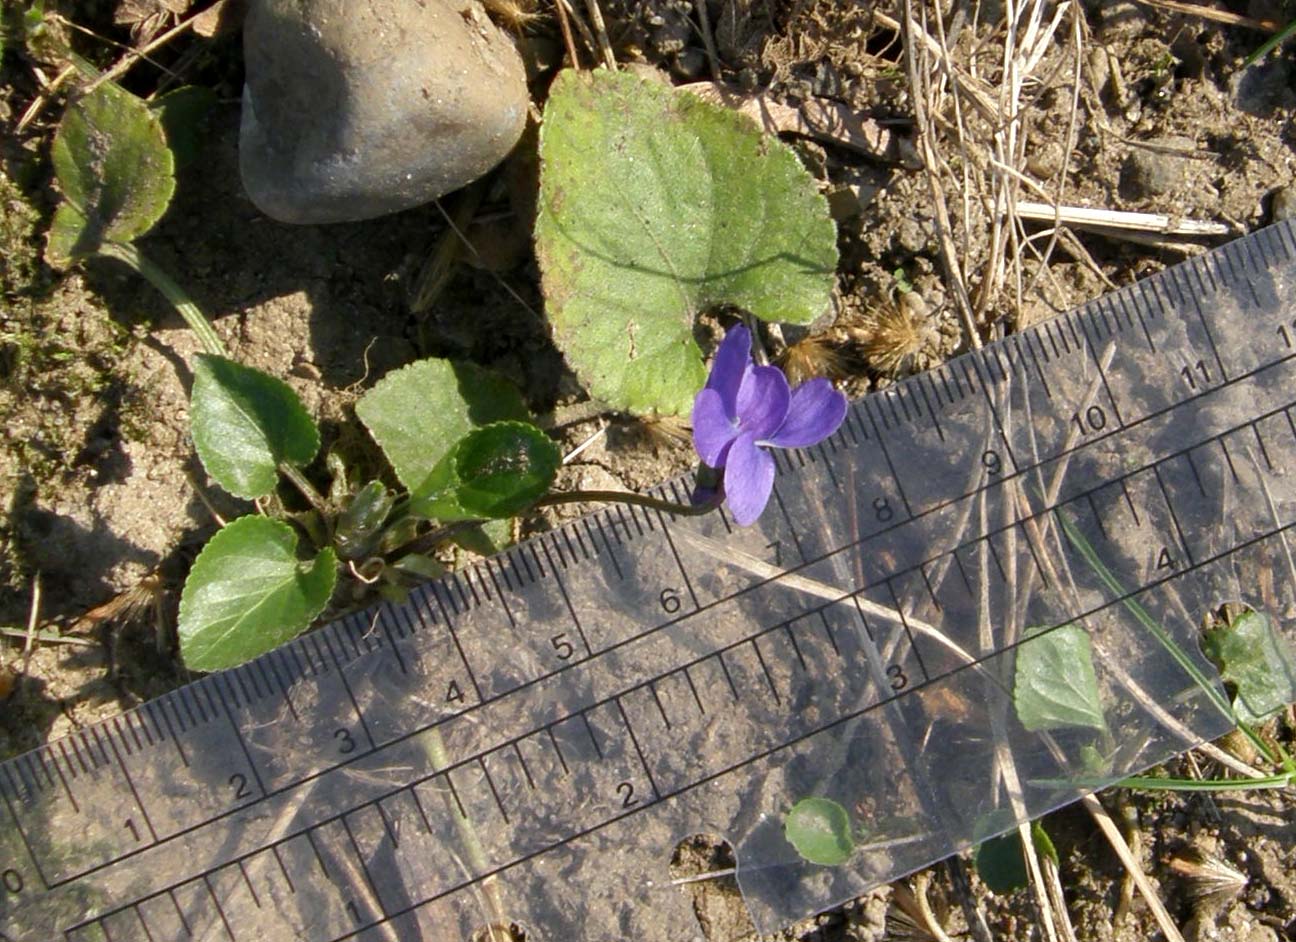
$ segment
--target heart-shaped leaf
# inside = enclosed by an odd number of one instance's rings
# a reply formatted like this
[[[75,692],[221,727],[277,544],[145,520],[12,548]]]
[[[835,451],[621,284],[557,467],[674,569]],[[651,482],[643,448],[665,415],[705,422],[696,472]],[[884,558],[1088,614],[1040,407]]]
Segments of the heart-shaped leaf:
[[[974,864],[978,873],[989,889],[996,894],[1004,895],[1028,886],[1027,866],[1019,832],[1013,830],[977,843],[974,855]],[[1055,846],[1040,821],[1036,820],[1030,826],[1031,839],[1037,854],[1048,857],[1056,864],[1059,858]],[[1012,813],[1001,812],[977,822],[977,828],[983,832],[988,827],[1012,827]]]
[[[475,427],[506,420],[526,421],[531,417],[516,387],[498,375],[472,364],[438,359],[424,359],[389,373],[356,403],[356,413],[385,454],[401,482],[410,492],[420,489],[431,472],[456,443]]]
[[[814,797],[801,800],[786,814],[784,824],[785,837],[801,857],[809,862],[826,866],[835,866],[845,863],[853,853],[855,847],[849,815],[843,806],[829,798]]]
[[[419,488],[411,492],[410,513],[443,521],[477,518],[507,518],[527,508],[548,491],[561,464],[561,454],[556,444],[535,426],[521,422],[496,422],[470,432],[447,454]]]
[[[148,106],[160,119],[173,157],[178,168],[187,166],[200,155],[204,125],[208,115],[218,104],[218,96],[211,88],[190,85],[174,89],[149,102]]]
[[[835,229],[826,202],[790,147],[762,133],[748,117],[628,73],[566,71],[553,82],[541,134],[542,177],[536,243],[547,310],[559,346],[594,396],[634,413],[685,413],[706,378],[700,352],[692,337],[698,313],[719,304],[736,305],[765,320],[807,324],[828,309],[837,257]]]
[[[1206,654],[1217,664],[1224,681],[1235,687],[1234,708],[1238,721],[1254,726],[1274,715],[1290,703],[1296,702],[1296,658],[1276,630],[1271,618],[1262,612],[1246,611],[1224,627],[1208,632],[1205,641]]]
[[[288,523],[252,514],[233,521],[211,538],[193,564],[181,597],[178,622],[181,655],[189,669],[205,671],[226,669],[254,658],[295,637],[310,624],[328,602],[336,577],[336,555],[326,547],[309,566],[296,557],[297,537]]]
[[[1073,625],[1065,625],[1047,632],[1034,634],[1028,629],[1028,637],[1017,649],[1013,692],[1014,703],[1019,720],[1026,729],[1033,731],[1078,727],[1106,730],[1107,726],[1099,694],[1089,637],[1083,629]]]
[[[258,370],[215,355],[205,354],[197,356],[191,400],[191,426],[195,446],[206,470],[219,485],[235,496],[252,499],[267,495],[278,484],[277,467],[281,461],[297,467],[311,462],[320,445],[319,431],[295,393],[287,384]]]
[[[111,82],[105,82],[89,95],[70,106],[61,123],[52,146],[52,160],[65,201],[58,209],[51,227],[47,254],[52,263],[61,265],[96,252],[103,241],[130,242],[149,230],[166,211],[174,190],[174,164],[160,120],[145,103]]]

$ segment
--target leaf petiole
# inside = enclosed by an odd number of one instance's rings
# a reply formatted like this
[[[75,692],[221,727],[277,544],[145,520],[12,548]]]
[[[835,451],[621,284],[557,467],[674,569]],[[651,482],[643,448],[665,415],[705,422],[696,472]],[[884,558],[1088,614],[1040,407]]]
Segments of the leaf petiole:
[[[206,352],[223,357],[229,356],[224,345],[199,307],[185,291],[164,271],[144,256],[134,245],[106,240],[99,245],[97,254],[118,260],[128,265],[166,297],[196,336]]]

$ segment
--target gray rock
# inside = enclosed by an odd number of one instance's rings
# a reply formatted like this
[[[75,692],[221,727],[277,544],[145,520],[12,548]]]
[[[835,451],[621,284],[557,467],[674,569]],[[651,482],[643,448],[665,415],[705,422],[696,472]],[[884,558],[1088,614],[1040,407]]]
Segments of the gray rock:
[[[510,38],[488,19],[477,0],[252,0],[244,28],[246,72],[240,140],[240,167],[245,189],[259,209],[279,221],[309,224],[372,218],[424,203],[477,179],[507,155],[523,130],[529,104],[523,64]]]
[[[1274,192],[1271,199],[1271,212],[1272,222],[1278,222],[1290,220],[1296,217],[1296,185],[1287,185]]]
[[[1145,142],[1146,146],[1133,148],[1122,165],[1120,176],[1120,193],[1123,198],[1134,201],[1165,195],[1173,191],[1183,183],[1186,177],[1189,162],[1180,152],[1192,152],[1194,146],[1190,140],[1179,138],[1166,138]]]

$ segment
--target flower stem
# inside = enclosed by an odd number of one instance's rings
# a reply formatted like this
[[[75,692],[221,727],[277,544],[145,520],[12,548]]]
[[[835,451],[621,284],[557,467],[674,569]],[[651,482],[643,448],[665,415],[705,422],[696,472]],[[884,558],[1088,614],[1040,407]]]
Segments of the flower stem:
[[[128,265],[166,297],[196,336],[206,352],[223,357],[229,356],[222,342],[201,310],[188,294],[168,274],[145,257],[133,244],[106,241],[98,248],[98,254],[118,260]]]
[[[469,876],[473,877],[490,871],[489,863],[472,820],[451,804],[448,796],[446,802],[465,856]],[[452,765],[439,729],[433,728],[418,740],[425,755],[435,772],[441,773]],[[506,922],[496,874],[482,880],[481,890],[487,904],[491,923],[500,924]]]
[[[723,494],[719,492],[712,498],[696,505],[685,505],[631,492],[590,490],[568,492],[548,495],[536,501],[533,507],[549,506],[571,503],[581,503],[607,501],[639,505],[680,516],[700,516],[718,507],[723,501]],[[488,522],[488,518],[472,518],[452,522],[431,530],[388,552],[386,557],[391,558],[398,552],[422,552],[433,547],[462,530]],[[388,525],[402,508],[398,500]]]
[[[647,507],[679,516],[701,516],[717,508],[723,502],[723,496],[719,493],[709,500],[693,505],[685,505],[637,493],[605,490],[574,491],[548,495],[537,501],[533,506],[537,507],[573,503],[600,502],[617,502]]]

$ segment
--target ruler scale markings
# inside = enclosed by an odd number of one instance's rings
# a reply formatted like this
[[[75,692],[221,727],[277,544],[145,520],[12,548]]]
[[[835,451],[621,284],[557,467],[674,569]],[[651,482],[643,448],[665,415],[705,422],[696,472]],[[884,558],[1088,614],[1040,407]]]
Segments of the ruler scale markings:
[[[1103,365],[1103,354],[1098,345],[1088,334],[1083,334],[1084,323],[1086,319],[1078,316],[1073,319],[1080,321],[1084,342],[1076,344],[1079,349],[1087,352],[1098,374],[1103,391],[1115,417],[1117,428],[1112,430],[1111,435],[1125,428],[1126,423],[1116,397],[1110,385],[1106,369]],[[1111,342],[1114,347],[1119,347],[1118,343],[1114,338]],[[1068,324],[1072,321],[1073,317],[1067,317]]]
[[[50,881],[45,875],[41,867],[37,854],[31,844],[11,801],[10,793],[12,789],[14,799],[21,800],[23,790],[14,784],[13,773],[6,763],[3,767],[8,782],[9,788],[0,787],[0,794],[11,819],[14,823],[14,828],[32,864],[34,871],[44,887],[48,889],[51,885]]]
[[[584,560],[589,560],[598,555],[597,548],[591,541],[591,545],[587,546],[585,541],[580,532],[580,524],[585,523],[585,518],[580,518],[579,520],[566,524],[564,530],[569,533],[575,538],[576,544],[580,558]]]
[[[183,687],[178,690],[166,695],[160,700],[164,705],[170,704],[175,715],[177,723],[182,731],[187,731],[191,728],[198,728],[199,722],[195,715],[196,705],[190,705],[194,695],[188,687]],[[181,715],[180,707],[185,711]],[[184,721],[187,716],[188,722]]]
[[[216,692],[221,701],[226,716],[229,721],[231,731],[239,745],[248,767],[259,789],[263,796],[267,794],[268,790],[259,772],[241,732],[235,720],[233,712],[225,701],[220,688],[216,687]],[[222,675],[211,675],[213,682]]]
[[[77,738],[74,733],[66,739],[59,741],[58,747],[70,780],[74,781],[78,778],[76,768],[73,762],[73,756],[77,757],[76,761],[81,767],[83,774],[88,774],[88,770],[77,748]],[[71,745],[71,753],[68,749],[69,744]]]
[[[283,689],[268,673],[266,665],[266,658],[259,657],[248,663],[249,672],[260,679],[260,684],[264,686],[264,692],[259,692],[259,697],[266,698],[283,693]]]
[[[517,621],[505,595],[500,588],[493,571],[488,562],[484,568],[486,573],[490,578],[491,584],[495,591],[495,598],[498,602],[498,606],[503,610],[510,626],[516,628],[517,626]],[[479,580],[484,582],[478,570]],[[487,593],[487,598],[490,598],[489,593]]]
[[[55,780],[53,775],[50,770],[50,765],[45,761],[46,747],[41,747],[32,753],[46,780],[46,785],[50,788],[55,787]],[[39,784],[39,778],[35,777],[33,772],[33,782],[39,787],[46,787]],[[27,768],[32,769],[31,763],[27,763]]]
[[[1259,419],[1251,423],[1251,428],[1255,436],[1257,444],[1266,466],[1269,471],[1274,471],[1276,468],[1271,459],[1259,426]]]
[[[120,743],[122,748],[128,756],[133,755],[135,750],[132,750],[129,742],[126,737],[126,732],[121,723],[122,717],[117,716],[110,718],[109,723],[112,727],[112,731],[116,733],[117,738]],[[137,749],[142,749],[142,745],[137,744]],[[111,733],[109,733],[111,743]]]
[[[682,561],[666,520],[661,511],[653,510],[652,513],[657,517],[663,535],[684,585],[692,602],[695,613],[702,608],[687,571]],[[686,616],[680,616],[680,620]]]
[[[64,777],[63,771],[58,761],[59,757],[51,754],[51,763],[59,780],[64,792],[67,796],[74,812],[79,814],[81,811],[69,786],[68,779]],[[66,750],[61,740],[58,745],[65,765],[70,776],[74,779],[76,775],[67,756]]]
[[[1296,253],[1296,239],[1293,239],[1289,226],[1276,226],[1263,230],[1259,234],[1268,245],[1270,251],[1281,254],[1286,260],[1291,260]]]
[[[39,791],[43,791],[43,787],[32,763],[27,756],[23,756],[29,761],[18,761],[5,768],[6,773],[10,776],[11,782],[17,790],[15,794],[24,794]]]
[[[1165,501],[1180,544],[1184,551],[1189,563],[1189,568],[1196,568],[1192,553],[1179,522],[1178,517],[1174,509],[1173,502],[1165,488],[1161,473],[1158,465],[1153,465],[1152,469],[1155,479]]]
[[[1046,352],[1033,332],[1025,335],[1025,345],[1035,368],[1036,374],[1048,400],[1053,400],[1052,388],[1048,381],[1044,365],[1048,365],[1049,359]]]
[[[884,390],[883,395],[891,416],[896,428],[901,428],[910,419],[906,411],[902,417],[901,410],[898,406],[904,403],[895,386],[891,386]]]
[[[250,706],[254,701],[247,689],[244,679],[245,671],[240,667],[236,667],[220,674],[224,681],[235,706]]]
[[[937,434],[940,441],[945,443],[945,435],[938,416],[938,409],[933,405],[928,393],[928,387],[930,387],[932,395],[937,395],[936,390],[929,377],[926,377],[926,383],[924,387],[922,378],[918,382],[918,388],[926,405],[931,424]]]
[[[133,909],[148,942],[156,942],[147,922],[143,914],[137,904]]]
[[[1041,326],[1041,332],[1048,341],[1053,350],[1053,355],[1054,359],[1061,358],[1064,353],[1059,349],[1055,333],[1055,329],[1052,321],[1046,321]],[[1070,352],[1068,347],[1067,352]],[[1065,344],[1065,337],[1063,341]]]
[[[624,574],[621,569],[617,551],[609,538],[601,520],[600,521],[596,515],[595,520],[596,527],[607,551],[606,557],[611,563],[617,575],[618,579],[624,579]]]
[[[546,548],[552,547],[553,552],[557,555],[559,564],[562,569],[570,568],[561,544],[559,542],[557,532],[551,531],[538,538],[541,545]]]
[[[156,715],[156,701],[148,701],[131,714],[136,716],[138,724],[150,746],[155,745],[155,736],[157,742],[164,742],[168,738]]]
[[[306,654],[302,645],[294,641],[279,649],[283,654],[285,661],[291,661],[291,666],[287,667],[290,675],[302,680],[317,677],[317,672],[314,665]]]
[[[1147,416],[1140,416],[1136,422],[1130,424],[1138,428],[1138,434],[1142,437],[1135,440],[1149,443],[1154,442],[1153,433],[1159,428],[1172,430],[1176,436],[1190,428],[1183,423],[1173,424],[1169,422],[1170,417],[1178,414],[1181,409],[1185,410],[1183,414],[1188,415],[1192,414],[1189,410],[1198,410],[1203,419],[1209,414],[1202,410],[1209,405],[1209,401],[1203,401],[1201,397],[1207,394],[1203,393],[1199,395],[1190,396],[1170,403],[1163,409],[1156,410]],[[1220,423],[1216,422],[1212,424],[1204,424],[1200,433],[1192,426],[1191,441],[1179,441],[1173,438],[1169,440],[1188,446],[1181,452],[1187,461],[1191,457],[1187,453],[1194,449],[1200,448],[1213,441],[1219,441],[1223,460],[1219,462],[1221,474],[1225,462],[1229,463],[1231,472],[1246,480],[1241,466],[1232,461],[1232,454],[1237,453],[1237,449],[1230,450],[1229,444],[1222,439],[1226,432],[1220,430]],[[1176,508],[1176,503],[1178,496],[1174,489],[1168,486],[1161,473],[1162,469],[1168,472],[1172,469],[1168,463],[1172,456],[1165,454],[1164,446],[1158,444],[1153,448],[1144,469],[1150,468],[1157,478],[1157,485],[1161,492],[1161,499],[1166,502],[1167,510],[1172,517],[1177,517]],[[827,543],[822,550],[815,550],[820,554],[817,559],[826,559],[845,551],[845,547],[857,545],[863,546],[867,544],[881,549],[886,547],[891,538],[883,534],[872,534],[861,538],[857,535],[843,535],[833,536],[833,541]],[[1096,453],[1095,449],[1112,447],[1107,442],[1116,443],[1124,443],[1124,433],[1128,433],[1131,429],[1127,428],[1122,430],[1122,437],[1114,437],[1117,433],[1113,430],[1110,434],[1086,440],[1078,444],[1075,448],[1067,450],[1068,454],[1077,455],[1082,462],[1088,460],[1088,455]],[[1244,554],[1250,546],[1256,545],[1258,541],[1274,536],[1277,531],[1257,535],[1252,540],[1240,543],[1236,543],[1222,552],[1209,557],[1203,555],[1199,561],[1195,562],[1189,560],[1190,565],[1195,567],[1213,564],[1215,560],[1228,558],[1228,554]],[[793,475],[799,475],[812,477],[816,474],[825,475],[816,469],[830,466],[825,452],[808,454],[809,462],[798,460],[793,471],[788,472]],[[1244,426],[1248,427],[1257,439],[1257,445],[1261,450],[1267,464],[1271,464],[1273,460],[1269,453],[1271,449],[1265,447],[1265,440],[1258,423],[1261,420],[1252,416],[1247,421],[1236,424],[1234,429],[1240,429]],[[1153,586],[1167,583],[1173,579],[1178,579],[1185,571],[1182,566],[1178,571],[1171,573],[1163,573],[1161,578],[1146,585],[1141,584],[1145,581],[1140,579],[1137,583],[1133,582],[1125,582],[1126,585],[1134,586],[1129,595],[1133,595],[1145,591],[1152,591]],[[911,388],[906,392],[903,388],[894,394],[900,399],[899,407],[909,413],[907,406],[911,405],[921,416],[921,408],[916,397],[921,396],[924,390],[921,385],[916,391]],[[1095,482],[1088,482],[1085,487],[1080,490],[1081,495],[1085,497],[1088,502],[1092,503],[1092,491],[1115,482],[1116,481],[1104,472],[1104,476],[1097,480],[1097,487],[1089,486]],[[989,368],[993,368],[997,361],[1000,369],[1005,371],[1001,360],[1002,355],[997,348],[991,348],[992,352],[987,355],[982,355],[977,362],[982,363]],[[1129,490],[1124,483],[1132,477],[1132,472],[1121,474],[1119,478],[1121,490],[1130,506],[1131,515],[1138,521],[1138,510],[1130,499]],[[1069,485],[1064,494],[1059,495],[1058,506],[1053,508],[1044,508],[1041,513],[1047,512],[1060,513],[1060,507],[1076,497],[1074,485]],[[666,625],[656,624],[646,631],[637,633],[631,641],[641,638],[646,638],[662,628],[691,616],[686,612],[677,619],[671,619]],[[74,776],[78,774],[74,766],[73,759],[67,755],[66,747],[60,744],[59,748],[63,755],[63,761],[67,764],[68,774]],[[1251,376],[1259,376],[1263,373],[1261,369],[1238,371],[1236,382],[1248,381]],[[1056,454],[1045,454],[1042,459],[1033,463],[1032,468],[1051,462],[1057,462],[1064,455]],[[1028,333],[1025,338],[1027,350],[1035,360],[1032,340],[1039,341],[1039,333]],[[895,451],[895,454],[886,454],[892,475],[897,475],[899,468],[894,462],[897,454],[903,456],[903,451]],[[1204,271],[1210,276],[1209,260],[1204,265],[1189,264],[1188,272],[1194,272]],[[694,597],[695,607],[699,613],[705,607],[708,611],[715,608],[726,600],[721,599],[713,602],[708,602],[706,606],[698,606]],[[953,506],[965,497],[951,497],[944,500],[935,502],[940,506]],[[618,699],[616,704],[621,710],[629,732],[635,732],[629,725],[629,719],[625,712],[626,706]],[[938,555],[952,554],[956,562],[959,561],[959,554],[956,550],[952,552],[947,548],[941,548],[939,553],[932,556],[936,559]],[[911,520],[924,518],[933,508],[925,506],[920,514],[910,513]],[[1262,399],[1258,401],[1259,408],[1253,411],[1262,411],[1269,408],[1272,404],[1271,399]],[[1170,286],[1163,283],[1160,288],[1174,300],[1174,296],[1183,293],[1180,291],[1171,291]],[[1029,540],[1029,533],[1027,532],[1024,537],[1028,540],[1028,545],[1025,549],[1029,550],[1033,556],[1037,556],[1037,549]],[[1095,335],[1104,329],[1100,325],[1105,322],[1105,314],[1102,319],[1094,321],[1094,329]],[[1119,614],[1119,600],[1108,603],[1105,607]],[[78,745],[75,739],[71,745],[78,761],[84,761],[78,750]],[[1276,417],[1277,411],[1284,411],[1284,416],[1290,422],[1291,418],[1284,405],[1283,410],[1274,410],[1265,414]],[[1101,515],[1095,515],[1096,525],[1101,529],[1107,529]],[[1112,306],[1110,316],[1115,317],[1117,325],[1120,325],[1119,311]],[[1167,420],[1154,423],[1148,423],[1153,416],[1159,417],[1164,414]],[[1186,534],[1180,532],[1179,542],[1187,549],[1188,544],[1185,538]],[[1255,261],[1251,246],[1247,246],[1242,249],[1252,256],[1248,261]],[[501,872],[509,867],[517,865],[518,861],[506,864],[495,872]],[[227,704],[223,712],[233,721],[235,720]],[[655,529],[651,515],[644,515],[651,529]],[[666,532],[668,543],[674,551],[675,548],[670,533]],[[1205,525],[1201,519],[1194,519],[1193,526],[1199,527]],[[664,526],[664,532],[670,530],[666,525],[670,522],[659,516]],[[828,633],[828,637],[832,639],[831,626],[825,622],[825,627]],[[974,421],[976,415],[981,415],[986,411],[981,409],[974,409]],[[753,642],[753,647],[758,653],[762,650],[762,646]],[[1147,320],[1141,317],[1139,319],[1146,331],[1147,328]],[[910,521],[898,521],[895,526],[900,528]],[[723,666],[725,658],[721,654],[716,661]],[[381,642],[380,638],[367,643],[367,647]],[[1174,523],[1182,532],[1181,522],[1177,518]],[[1052,339],[1047,327],[1043,332],[1044,336]],[[984,486],[984,481],[982,485],[974,487],[972,493],[975,493]],[[92,765],[96,762],[93,752],[89,752]],[[1192,316],[1191,306],[1188,311],[1181,311],[1186,316]],[[81,742],[87,749],[91,748],[87,739]],[[1068,620],[1075,618],[1075,613],[1067,612]],[[485,705],[486,700],[479,698],[479,707]],[[736,597],[749,590],[750,586],[737,593]],[[1243,388],[1234,385],[1232,380],[1227,388]],[[928,410],[934,417],[935,415],[928,400]],[[1284,237],[1281,232],[1273,237],[1279,240]],[[992,553],[996,545],[992,542],[988,548]],[[1263,369],[1279,365],[1270,362]],[[1142,314],[1136,301],[1135,309],[1140,315]],[[1027,470],[1025,467],[1017,469],[1017,474]],[[1160,299],[1156,298],[1157,307],[1162,307]],[[1219,400],[1227,406],[1231,400]],[[630,643],[629,641],[618,642],[618,646]],[[1094,353],[1091,345],[1087,345],[1091,355]],[[1284,373],[1274,373],[1275,377],[1287,375]],[[1285,357],[1277,363],[1282,364],[1289,358]],[[62,776],[61,767],[56,767],[56,771]],[[996,652],[987,656],[997,656],[1003,652]],[[907,556],[904,560],[906,567],[910,561]],[[1010,355],[1009,360],[1009,367],[1014,366]],[[818,462],[819,457],[825,457],[825,462]],[[632,518],[637,519],[635,512],[631,510]],[[1246,389],[1250,389],[1253,383],[1248,382]],[[1066,337],[1059,333],[1064,343],[1066,342]],[[681,566],[676,553],[676,565]],[[628,678],[630,683],[635,683],[635,678]],[[178,702],[184,705],[185,701],[182,697]],[[771,580],[761,580],[761,584],[765,584]],[[903,609],[897,608],[898,612],[903,615]],[[127,719],[128,729],[132,720]],[[1049,380],[1053,379],[1053,375],[1050,371]],[[925,571],[920,570],[920,574],[925,576]],[[869,542],[876,539],[880,542],[874,543]],[[808,561],[802,565],[808,565],[813,561]],[[1058,624],[1067,623],[1059,619]],[[1229,341],[1233,342],[1235,338],[1229,337]],[[930,377],[927,383],[934,383]],[[792,532],[796,533],[798,529],[794,527]],[[892,587],[891,591],[894,595],[896,590]],[[568,599],[570,603],[574,605],[574,600]],[[362,655],[362,657],[371,657],[374,655]],[[968,377],[969,386],[973,381]],[[1044,370],[1040,370],[1042,380]],[[462,595],[462,587],[457,587]],[[1155,311],[1149,311],[1148,314],[1155,314]],[[1208,451],[1201,454],[1214,454]],[[820,608],[821,618],[824,609]],[[235,721],[234,724],[236,731],[238,725]],[[789,567],[790,570],[801,567]],[[1180,284],[1173,286],[1180,289]],[[164,709],[163,718],[167,716]],[[976,530],[971,535],[976,536]],[[236,699],[238,694],[232,694]],[[20,765],[14,768],[22,769]],[[896,445],[897,450],[902,446]],[[934,551],[939,547],[933,546]],[[537,555],[536,562],[540,563]],[[1039,366],[1038,359],[1035,366]],[[847,437],[843,435],[843,442]],[[962,576],[966,580],[966,573]],[[349,935],[356,935],[354,931]],[[1038,557],[1035,562],[1038,566]],[[786,627],[790,634],[791,629]],[[220,690],[218,686],[217,690],[219,695]],[[781,482],[780,489],[784,486]],[[678,670],[678,665],[673,668]],[[1168,312],[1167,317],[1172,316]],[[1232,352],[1232,346],[1228,348]],[[933,391],[937,388],[933,385]],[[692,783],[689,787],[695,787]],[[938,519],[932,516],[933,520]],[[1109,306],[1112,301],[1108,301]],[[588,523],[583,525],[588,527]],[[920,586],[918,591],[922,591]],[[687,677],[691,681],[691,676]],[[128,906],[133,904],[128,902]],[[1,927],[4,922],[0,922]],[[84,773],[88,776],[89,772]],[[955,378],[957,383],[957,374]],[[1014,525],[1020,526],[1020,523]],[[903,571],[912,571],[907,569]],[[735,688],[735,697],[737,693]],[[6,801],[8,797],[6,792]],[[1237,486],[1245,486],[1241,484]]]
[[[868,440],[868,436],[858,417],[858,411],[853,404],[848,407],[843,423],[842,428],[848,430],[851,436],[853,443],[858,446],[861,440]]]
[[[874,431],[878,444],[879,449],[884,457],[890,476],[891,481],[894,485],[897,493],[901,500],[907,517],[912,519],[914,515],[904,489],[901,484],[881,430],[877,427],[872,410],[868,407],[870,400],[862,400],[861,408],[874,424]]]

